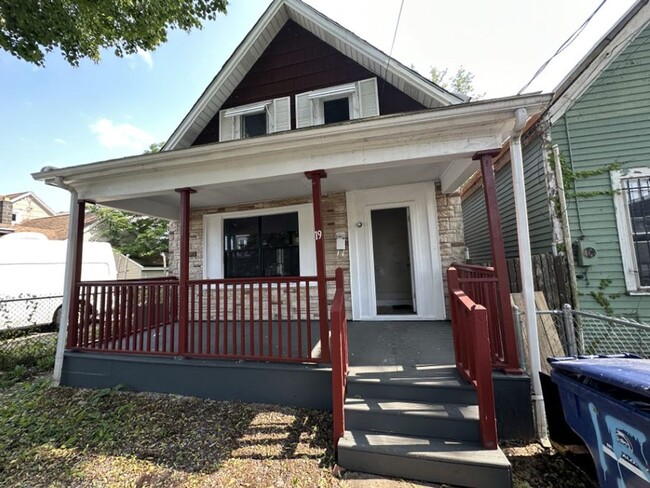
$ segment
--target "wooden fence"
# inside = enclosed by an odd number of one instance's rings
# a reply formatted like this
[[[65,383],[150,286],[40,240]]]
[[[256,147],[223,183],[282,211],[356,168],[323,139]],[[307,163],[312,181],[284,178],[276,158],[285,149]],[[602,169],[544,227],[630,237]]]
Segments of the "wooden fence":
[[[558,310],[562,309],[562,305],[566,303],[571,304],[574,309],[576,305],[572,293],[570,283],[570,271],[567,259],[565,255],[554,256],[551,254],[538,254],[532,256],[535,291],[542,291],[550,309]],[[521,283],[520,262],[520,258],[509,258],[507,262],[510,290],[511,293],[522,293]],[[479,263],[490,266],[490,263]]]

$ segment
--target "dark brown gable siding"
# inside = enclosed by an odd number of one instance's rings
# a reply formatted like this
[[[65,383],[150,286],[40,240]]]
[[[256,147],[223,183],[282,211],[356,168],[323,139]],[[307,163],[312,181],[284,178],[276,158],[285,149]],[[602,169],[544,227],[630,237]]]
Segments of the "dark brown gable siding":
[[[291,96],[292,128],[295,128],[295,102],[294,95],[313,90],[375,77],[376,75],[327,44],[294,22],[289,20],[277,35],[221,108],[229,108],[259,101],[282,97]],[[383,80],[378,79],[380,111],[381,115],[421,110],[425,107]],[[217,113],[192,145],[217,142],[219,138],[219,118]]]

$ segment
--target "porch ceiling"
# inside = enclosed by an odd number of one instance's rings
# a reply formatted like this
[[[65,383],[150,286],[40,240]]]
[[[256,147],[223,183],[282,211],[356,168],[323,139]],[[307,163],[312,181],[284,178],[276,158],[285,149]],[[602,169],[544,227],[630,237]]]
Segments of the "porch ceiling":
[[[80,198],[114,207],[176,220],[179,210],[179,198],[174,189],[188,187],[198,190],[192,197],[192,207],[211,207],[300,196],[312,194],[310,183],[304,176],[305,171],[324,169],[329,176],[323,181],[323,193],[380,187],[426,181],[440,181],[443,193],[455,191],[477,168],[471,157],[475,152],[500,147],[509,134],[514,123],[514,110],[525,107],[531,115],[543,109],[549,101],[549,96],[534,95],[466,104],[414,113],[347,122],[339,125],[298,130],[256,138],[120,159],[61,169],[52,169],[33,174],[34,178],[58,186],[64,184],[74,188]]]

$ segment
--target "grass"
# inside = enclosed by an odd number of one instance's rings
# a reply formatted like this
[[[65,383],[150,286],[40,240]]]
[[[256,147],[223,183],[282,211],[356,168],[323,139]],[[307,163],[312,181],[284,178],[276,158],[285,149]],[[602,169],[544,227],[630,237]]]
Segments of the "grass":
[[[301,409],[215,401],[170,395],[125,392],[119,389],[89,390],[50,386],[49,378],[42,377],[31,381],[21,381],[0,390],[0,487],[28,486],[33,487],[93,486],[112,487],[295,487],[402,488],[416,486],[438,486],[383,478],[359,473],[346,473],[341,480],[331,474],[334,463],[331,441],[331,416],[324,412]],[[593,486],[578,481],[585,477],[553,452],[533,446],[509,447],[516,488],[564,486]]]
[[[53,369],[56,344],[56,332],[50,332],[24,336],[20,336],[9,339],[4,337],[0,342],[0,388],[4,388]]]

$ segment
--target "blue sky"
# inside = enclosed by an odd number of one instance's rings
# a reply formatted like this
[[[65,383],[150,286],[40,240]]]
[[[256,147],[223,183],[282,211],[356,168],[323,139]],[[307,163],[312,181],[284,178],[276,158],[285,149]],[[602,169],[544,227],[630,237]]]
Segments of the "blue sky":
[[[33,181],[30,174],[47,165],[63,167],[141,153],[151,142],[162,142],[170,135],[217,72],[269,4],[269,0],[231,0],[228,14],[190,33],[172,31],[167,42],[153,52],[120,59],[107,52],[99,64],[83,60],[78,68],[69,66],[57,52],[47,55],[45,68],[39,68],[0,52],[0,194],[32,190],[57,211],[68,210],[68,193]],[[536,70],[599,4],[600,0],[509,0],[452,2],[433,2],[429,0],[405,0],[393,52],[395,58],[425,74],[431,66],[449,67],[453,72],[460,64],[474,72],[477,91],[486,93],[486,98],[514,95]],[[384,51],[390,51],[401,0],[307,0],[313,6]],[[631,0],[609,0],[569,51],[557,59],[528,91],[550,91],[586,51],[631,4]]]

